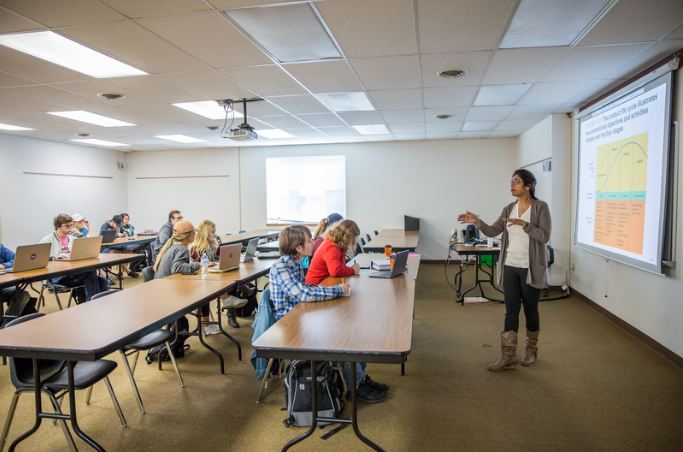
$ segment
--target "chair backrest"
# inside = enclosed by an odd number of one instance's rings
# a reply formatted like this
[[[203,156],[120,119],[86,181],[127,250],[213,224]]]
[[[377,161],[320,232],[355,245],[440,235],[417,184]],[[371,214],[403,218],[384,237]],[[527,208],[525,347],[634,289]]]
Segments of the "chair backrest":
[[[369,233],[368,235],[366,232],[366,235],[368,243],[371,241],[371,237]]]
[[[32,359],[26,358],[10,358],[10,375],[12,383],[17,389],[33,385],[33,364]],[[61,360],[40,360],[40,380],[44,381],[60,372],[65,365],[65,361]],[[33,313],[13,320],[7,324],[5,329],[33,319],[44,316],[44,313]]]
[[[373,231],[376,237],[378,235],[378,231],[374,230],[376,231]]]
[[[145,267],[142,271],[143,278],[143,282],[145,283],[154,279],[155,277],[155,272],[153,266],[147,266],[149,267]]]
[[[361,254],[363,253],[363,249],[361,247],[360,243],[357,243],[356,248],[356,254]]]
[[[366,244],[365,240],[361,237],[359,239],[360,241],[362,246],[364,247]]]
[[[105,296],[111,295],[115,293],[120,292],[120,290],[114,289],[110,289],[104,292],[101,292],[92,296],[91,299],[91,300],[95,300],[99,298],[101,298]]]

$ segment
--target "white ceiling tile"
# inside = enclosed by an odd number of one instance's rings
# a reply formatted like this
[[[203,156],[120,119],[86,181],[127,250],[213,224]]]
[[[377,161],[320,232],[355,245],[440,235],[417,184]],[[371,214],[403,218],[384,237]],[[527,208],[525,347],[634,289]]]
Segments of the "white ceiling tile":
[[[347,61],[330,61],[328,62],[318,62],[312,63],[290,64],[283,65],[283,68],[287,71],[313,93],[357,92],[362,90],[362,87],[348,65]]]
[[[2,0],[2,6],[32,20],[51,28],[107,22],[126,19],[126,17],[107,6],[97,1],[87,0],[52,0],[48,1],[34,0]]]
[[[413,6],[411,0],[348,0],[343,2],[324,1],[315,4],[347,57],[351,58],[414,54],[416,50],[416,38],[413,15]]]
[[[425,121],[428,122],[456,121],[463,121],[468,110],[468,107],[455,108],[451,108],[446,107],[442,108],[425,109]],[[450,117],[446,119],[440,119],[435,117],[438,115],[450,115]]]
[[[373,142],[378,142],[395,141],[395,139],[393,135],[389,134],[383,134],[381,135],[365,135],[362,137],[366,140],[364,141]]]
[[[480,132],[493,130],[500,121],[494,120],[492,121],[468,121],[463,124],[461,130],[467,132]]]
[[[426,135],[424,133],[418,134],[396,134],[395,132],[394,136],[396,140],[403,141],[420,141],[425,140]]]
[[[463,123],[458,121],[444,121],[439,123],[434,122],[426,123],[426,131],[429,133],[455,133],[459,132]]]
[[[29,31],[44,30],[46,27],[36,22],[27,19],[13,12],[3,8],[0,8],[0,34],[12,33]]]
[[[428,140],[433,139],[433,140],[452,139],[456,139],[459,133],[455,132],[436,132],[432,133],[428,132],[427,134],[426,132],[426,137]]]
[[[534,119],[542,119],[553,113],[558,108],[563,104],[550,104],[548,105],[540,105],[518,106],[513,109],[506,119],[517,119],[521,120]]]
[[[588,47],[576,47],[557,65],[543,78],[543,82],[571,81],[584,80],[596,80],[601,78],[623,64],[648,47],[648,44],[629,44],[625,45],[606,46]]]
[[[683,25],[679,27],[674,31],[666,36],[666,40],[674,40],[683,39]]]
[[[145,76],[129,77],[111,78],[107,80],[114,85],[123,87],[154,99],[169,103],[173,103],[197,101],[207,100],[206,97],[188,90],[173,83],[153,75],[147,75]]]
[[[21,108],[43,112],[51,111],[72,110],[72,108],[50,102],[44,101],[21,95],[5,90],[0,90],[0,103]]]
[[[47,85],[34,85],[22,87],[6,88],[6,91],[16,94],[33,98],[39,101],[45,101],[60,105],[71,107],[75,109],[89,110],[99,108],[104,108],[108,105],[105,100],[99,99],[97,100]]]
[[[407,123],[405,124],[389,124],[389,128],[392,133],[397,134],[417,134],[425,132],[425,123]]]
[[[563,105],[555,110],[554,113],[570,113],[578,109],[587,103],[582,102],[580,103],[568,103]]]
[[[600,80],[579,93],[572,99],[568,102],[576,102],[587,101],[591,100],[595,98],[614,87],[624,82],[626,80]]]
[[[28,55],[13,50],[0,45],[0,60],[2,63],[2,70],[13,75],[44,83],[75,81],[87,80],[91,78],[84,74],[79,73]]]
[[[3,72],[0,71],[0,88],[5,88],[10,87],[19,86],[34,85],[39,83],[28,79]]]
[[[485,106],[483,107],[471,107],[468,112],[466,118],[467,121],[494,120],[502,120],[511,112],[514,106]]]
[[[287,3],[291,3],[295,2],[300,3],[300,0],[207,0],[207,3],[211,5],[220,10],[224,10],[237,8],[252,7],[256,6],[276,4]]]
[[[343,137],[359,138],[362,142],[362,137],[353,128],[349,127],[320,127],[319,130],[325,134],[334,138],[345,138]]]
[[[267,98],[270,102],[279,107],[288,113],[296,115],[310,113],[328,113],[331,111],[326,107],[313,95],[303,95],[301,96],[291,96],[271,97]]]
[[[286,132],[291,134],[298,138],[309,139],[323,139],[327,137],[320,131],[310,127],[305,128],[281,129]]]
[[[568,47],[542,47],[538,48],[501,49],[496,51],[491,63],[483,80],[483,84],[511,84],[534,83],[540,80],[561,57],[568,51]]]
[[[259,120],[260,121],[275,128],[283,129],[300,128],[306,127],[308,126],[295,116],[289,115],[282,116],[274,116],[260,117]]]
[[[486,68],[492,52],[488,51],[482,51],[478,52],[470,52],[448,53],[428,54],[422,55],[421,60],[422,79],[424,87],[440,87],[471,86],[479,84]],[[436,74],[438,70],[451,69],[468,70],[467,74],[461,77],[454,79],[447,79]]]
[[[509,131],[526,130],[532,127],[541,121],[538,119],[534,119],[532,120],[507,120],[503,121],[496,127],[495,131]]]
[[[149,73],[166,73],[207,69],[206,65],[189,54],[181,50],[133,21],[118,21],[104,24],[92,25],[56,30],[61,34],[74,39],[80,43],[139,69]]]
[[[410,55],[408,56],[400,56],[354,59],[350,60],[354,69],[360,78],[363,85],[367,90],[400,89],[420,88],[419,68],[416,55]]]
[[[286,115],[286,112],[281,109],[268,101],[267,99],[263,101],[253,102],[249,102],[247,106],[247,111],[248,117],[260,117],[269,116]],[[243,114],[244,112],[243,103],[236,103],[235,106],[235,110]]]
[[[408,89],[404,90],[393,90],[369,91],[368,93],[379,110],[417,109],[423,107],[422,96],[422,91],[419,89]]]
[[[420,51],[424,53],[435,53],[482,50],[491,50],[496,48],[502,35],[502,30],[509,16],[513,13],[513,9],[518,3],[513,0],[480,0],[476,1],[458,0],[417,0],[417,9]]]
[[[131,106],[130,109],[142,112],[150,116],[157,118],[159,123],[169,122],[189,124],[197,125],[198,124],[211,123],[212,121],[199,115],[190,112],[181,108],[166,104],[158,104],[154,105]]]
[[[480,139],[488,137],[491,133],[487,131],[477,132],[469,132],[465,131],[459,133],[457,138],[460,139]]]
[[[91,127],[99,129],[106,129],[105,127],[97,126],[61,117],[44,113],[32,113],[34,114],[21,115],[20,117],[28,120],[60,127],[63,128],[78,130],[80,132],[82,128],[86,128]],[[53,111],[60,111],[58,110],[50,110]]]
[[[566,103],[584,89],[592,85],[595,81],[579,81],[577,82],[543,83],[537,83],[518,103],[518,105],[528,105],[551,104]]]
[[[470,106],[478,89],[477,87],[456,87],[452,88],[424,88],[424,98],[425,108],[434,108],[465,107]]]
[[[56,131],[69,134],[74,134],[73,129],[61,125],[51,124],[49,122],[41,121],[43,118],[51,116],[44,114],[30,114],[26,115],[0,116],[0,123],[15,125],[23,127],[32,128],[38,131]],[[40,138],[40,135],[36,136],[34,133],[33,137]],[[8,131],[4,131],[1,133],[5,133]]]
[[[167,17],[137,20],[138,23],[195,57],[214,68],[224,68],[268,64],[272,64],[272,60],[232,25],[220,12],[213,11]],[[140,2],[133,0],[137,4],[146,2]]]
[[[0,115],[15,115],[35,113],[37,111],[22,108],[10,105],[0,103]]]
[[[98,135],[105,136],[112,138],[125,138],[126,136],[147,137],[153,137],[156,135],[168,135],[177,134],[192,135],[209,131],[199,127],[192,127],[182,124],[176,124],[171,123],[167,124],[162,124],[142,125],[128,128],[124,132],[123,127],[113,128],[105,128],[92,126]]]
[[[242,85],[261,96],[291,95],[298,94],[308,94],[308,92],[279,67],[275,65],[259,66],[221,69],[220,71],[236,82]]]
[[[351,126],[356,125],[365,125],[382,124],[385,122],[379,112],[375,111],[361,111],[359,112],[345,112],[339,113],[339,116]]]
[[[616,68],[605,77],[609,78],[620,78],[627,79],[646,69],[672,53],[683,48],[683,38],[677,40],[661,41],[648,48],[621,66]]]
[[[327,114],[308,114],[296,115],[300,120],[314,127],[322,127],[341,126],[345,126],[344,122],[340,118],[334,114],[329,113]]]
[[[133,91],[112,84],[106,81],[94,79],[80,82],[69,82],[52,84],[54,87],[82,95],[93,99],[97,99],[97,93],[112,93],[125,95],[127,97],[111,102],[107,102],[108,105],[114,105],[117,107],[129,107],[139,105],[150,105],[159,104],[159,101],[150,98]]]
[[[166,15],[186,13],[209,10],[212,9],[202,0],[146,0],[142,1],[136,0],[100,0],[104,3],[121,13],[130,18],[137,18],[153,16],[157,16],[162,14]]]
[[[507,138],[516,137],[520,136],[523,132],[509,131],[494,131],[489,134],[490,139],[491,138]]]
[[[92,112],[101,115],[138,125],[146,125],[157,124],[160,122],[158,117],[137,110],[126,108],[102,108],[100,109],[92,110]]]
[[[256,97],[256,94],[234,82],[218,71],[212,69],[203,71],[162,74],[159,76],[165,79],[213,100],[228,99],[235,99]]]
[[[414,109],[410,110],[384,110],[380,111],[380,113],[386,122],[390,124],[393,123],[401,123],[420,122],[424,122],[424,110],[420,109]]]
[[[656,41],[683,23],[683,3],[679,0],[620,0],[595,26],[578,45],[609,44],[631,42]]]

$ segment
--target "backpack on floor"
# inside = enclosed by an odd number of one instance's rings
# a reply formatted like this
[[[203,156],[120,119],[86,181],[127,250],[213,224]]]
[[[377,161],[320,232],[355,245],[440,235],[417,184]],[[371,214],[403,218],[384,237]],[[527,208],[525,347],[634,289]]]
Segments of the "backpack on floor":
[[[310,427],[312,423],[311,376],[311,368],[310,361],[293,360],[287,369],[284,383],[286,407],[289,417],[283,421],[286,427],[294,426],[301,427]],[[317,403],[318,417],[338,418],[345,407],[342,398],[344,392],[344,385],[339,368],[334,367],[330,361],[317,362]],[[331,422],[319,422],[318,425],[327,425]]]
[[[189,323],[186,317],[184,316],[171,326],[171,331],[175,331],[176,324],[178,328],[178,333],[176,341],[171,344],[171,349],[175,358],[178,359],[184,357],[185,350],[189,349],[190,345],[185,343],[185,342],[189,336]],[[166,348],[165,344],[160,344],[149,350],[145,358],[145,359],[148,364],[160,360],[163,362],[170,361],[170,356]]]
[[[258,306],[257,296],[256,298],[257,290],[253,284],[249,283],[241,286],[237,289],[234,295],[238,298],[245,299],[249,300],[244,306],[235,309],[236,315],[238,317],[247,317],[251,316]]]

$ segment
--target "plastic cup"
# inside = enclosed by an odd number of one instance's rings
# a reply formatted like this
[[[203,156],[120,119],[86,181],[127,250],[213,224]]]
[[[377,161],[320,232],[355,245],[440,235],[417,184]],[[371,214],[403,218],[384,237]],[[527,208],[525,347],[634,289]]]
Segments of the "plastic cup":
[[[385,248],[385,257],[389,258],[392,254],[392,246],[390,245],[386,245]]]

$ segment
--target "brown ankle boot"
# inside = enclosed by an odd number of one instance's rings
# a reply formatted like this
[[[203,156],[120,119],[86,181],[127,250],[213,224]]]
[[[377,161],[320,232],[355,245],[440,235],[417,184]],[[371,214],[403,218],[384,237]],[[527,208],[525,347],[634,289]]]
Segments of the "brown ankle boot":
[[[518,361],[516,354],[517,342],[517,332],[513,331],[501,332],[501,339],[502,357],[497,363],[489,366],[489,370],[494,371],[502,371],[508,368],[514,369]]]
[[[540,330],[533,332],[526,330],[526,344],[525,353],[522,360],[522,366],[529,366],[534,364],[537,356],[537,348],[538,338]]]

